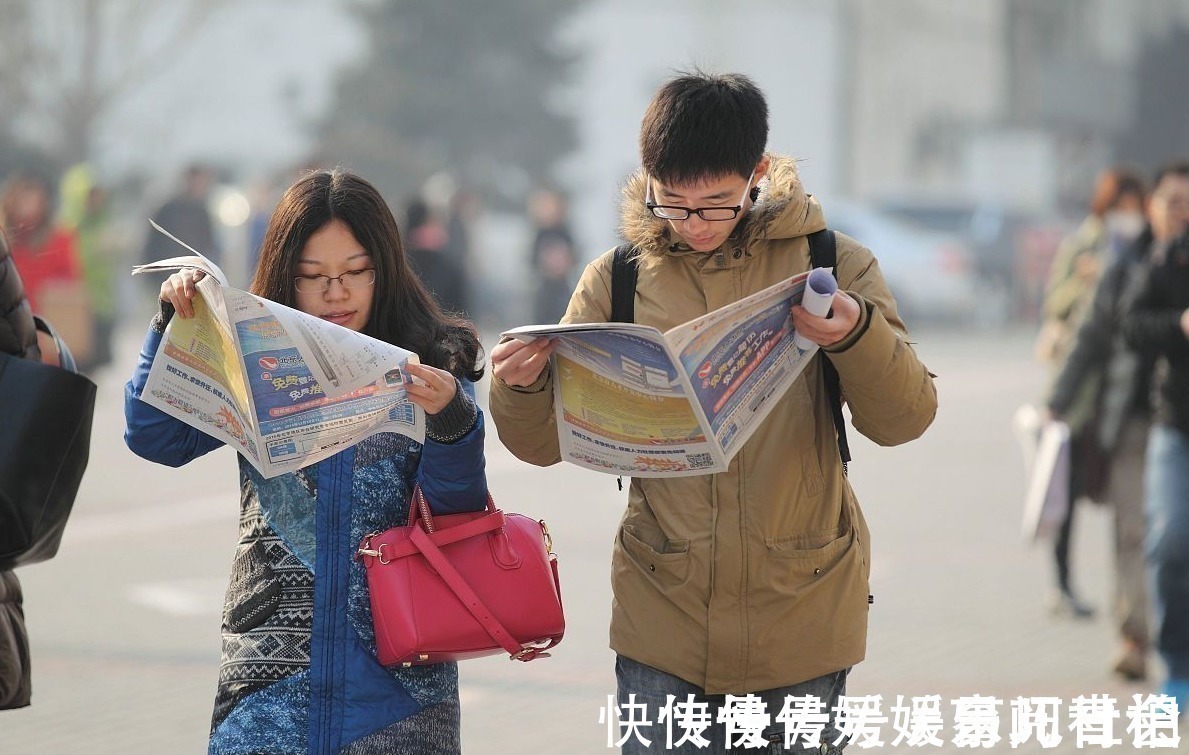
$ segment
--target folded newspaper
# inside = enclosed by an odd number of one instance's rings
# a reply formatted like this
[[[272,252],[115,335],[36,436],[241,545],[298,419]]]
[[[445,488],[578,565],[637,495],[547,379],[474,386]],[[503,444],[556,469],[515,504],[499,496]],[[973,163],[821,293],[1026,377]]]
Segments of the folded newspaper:
[[[207,276],[197,283],[193,318],[173,317],[164,334],[141,397],[148,404],[224,442],[242,454],[264,477],[270,478],[317,462],[378,432],[396,432],[423,443],[425,428],[424,412],[408,400],[405,387],[411,380],[403,367],[418,360],[414,353],[229,286],[223,272],[210,260],[186,246],[193,253],[134,267],[133,274],[191,268],[202,270]]]
[[[806,340],[797,341],[790,317],[792,306],[801,302],[811,273],[803,273],[663,333],[653,327],[629,323],[597,323],[523,326],[502,334],[528,342],[541,336],[557,340],[552,359],[554,402],[562,458],[576,465],[609,473],[645,477],[666,477],[721,472],[811,360],[819,347]],[[828,279],[828,286],[813,285],[810,294],[832,299],[834,280],[827,270],[814,271],[814,282]]]

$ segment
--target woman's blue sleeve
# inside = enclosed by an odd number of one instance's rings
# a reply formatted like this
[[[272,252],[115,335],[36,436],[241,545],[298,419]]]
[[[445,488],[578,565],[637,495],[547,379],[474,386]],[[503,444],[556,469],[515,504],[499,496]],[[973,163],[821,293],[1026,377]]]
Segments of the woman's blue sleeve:
[[[487,498],[484,449],[484,415],[476,402],[477,417],[474,427],[463,437],[452,443],[441,443],[426,437],[416,478],[436,514],[480,510],[485,507]],[[463,390],[475,402],[474,384],[469,381],[460,380]]]
[[[212,437],[142,401],[141,396],[155,355],[160,345],[163,335],[150,329],[140,353],[135,371],[125,387],[125,414],[126,424],[125,441],[130,450],[142,458],[172,467],[178,467],[223,445],[222,441]]]

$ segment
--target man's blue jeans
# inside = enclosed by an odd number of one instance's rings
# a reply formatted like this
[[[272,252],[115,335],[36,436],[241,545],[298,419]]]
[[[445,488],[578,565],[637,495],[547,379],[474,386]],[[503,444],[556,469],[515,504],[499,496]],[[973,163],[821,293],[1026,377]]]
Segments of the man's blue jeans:
[[[1145,511],[1147,519],[1146,550],[1155,613],[1156,645],[1172,679],[1189,680],[1189,436],[1170,426],[1157,424],[1152,427],[1147,455],[1145,483]]]
[[[841,753],[843,745],[832,744],[839,736],[831,715],[820,736],[820,746],[806,747],[800,739],[789,749],[784,749],[784,723],[775,720],[784,707],[788,696],[811,696],[823,704],[822,711],[829,714],[845,691],[847,669],[791,686],[751,693],[764,702],[771,722],[763,731],[763,738],[769,742],[768,747],[727,747],[727,725],[718,722],[719,711],[726,703],[726,695],[708,695],[694,684],[618,654],[616,664],[618,702],[622,716],[628,703],[637,705],[635,720],[647,720],[651,724],[634,727],[649,742],[648,746],[633,732],[621,746],[622,755],[649,755],[663,752],[706,755],[785,753],[783,752],[830,754]],[[700,734],[711,743],[700,747],[688,740],[679,746],[668,747],[670,740],[675,745],[687,732],[679,724],[661,720],[660,711],[666,707],[670,695],[674,696],[673,707],[686,704],[692,694],[694,703],[705,703],[712,723]],[[736,735],[732,740],[736,745],[741,739]]]

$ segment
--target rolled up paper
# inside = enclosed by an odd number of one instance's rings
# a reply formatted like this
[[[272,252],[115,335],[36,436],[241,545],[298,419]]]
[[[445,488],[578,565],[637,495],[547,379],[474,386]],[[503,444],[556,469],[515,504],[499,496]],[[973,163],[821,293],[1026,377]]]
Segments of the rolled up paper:
[[[820,317],[826,316],[830,310],[837,287],[837,282],[830,270],[826,268],[816,268],[809,273],[802,298],[801,305],[810,314]],[[799,333],[794,333],[794,345],[804,352],[817,345]]]

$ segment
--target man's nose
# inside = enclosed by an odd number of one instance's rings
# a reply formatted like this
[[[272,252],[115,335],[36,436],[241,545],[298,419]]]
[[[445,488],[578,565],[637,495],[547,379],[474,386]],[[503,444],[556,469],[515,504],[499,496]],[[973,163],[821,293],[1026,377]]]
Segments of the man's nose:
[[[708,221],[705,221],[701,216],[696,213],[691,213],[684,221],[684,228],[689,231],[691,235],[702,235],[705,231],[708,225]]]

